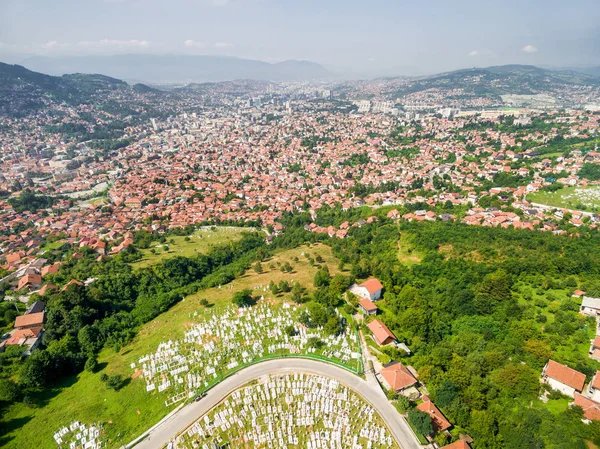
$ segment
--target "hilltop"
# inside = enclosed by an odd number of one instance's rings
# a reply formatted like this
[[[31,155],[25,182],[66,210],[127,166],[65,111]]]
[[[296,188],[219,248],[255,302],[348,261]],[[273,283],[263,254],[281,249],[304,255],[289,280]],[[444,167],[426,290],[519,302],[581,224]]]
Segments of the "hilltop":
[[[550,70],[528,65],[505,65],[483,68],[464,69],[411,79],[394,93],[399,96],[422,92],[429,89],[437,89],[447,92],[454,89],[461,89],[461,96],[472,97],[490,97],[500,101],[501,95],[531,95],[560,93],[565,87],[574,86],[600,86],[600,78],[590,74],[564,70],[558,71]]]
[[[18,115],[56,104],[65,103],[73,105],[91,102],[95,96],[119,92],[148,91],[159,92],[146,86],[137,85],[132,88],[124,81],[103,75],[97,74],[83,74],[79,73],[60,76],[52,76],[32,71],[22,66],[0,63],[0,114]]]

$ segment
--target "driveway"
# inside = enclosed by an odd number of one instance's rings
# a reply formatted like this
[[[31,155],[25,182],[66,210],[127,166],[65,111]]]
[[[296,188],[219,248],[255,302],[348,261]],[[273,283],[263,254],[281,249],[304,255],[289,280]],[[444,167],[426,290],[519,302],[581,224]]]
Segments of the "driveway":
[[[402,449],[417,449],[421,448],[405,420],[388,400],[378,384],[366,381],[359,377],[337,366],[317,361],[302,359],[285,358],[280,360],[270,360],[250,366],[227,378],[208,391],[205,397],[199,401],[188,404],[170,416],[152,429],[146,437],[136,445],[134,449],[160,449],[184,430],[222,401],[235,390],[262,376],[278,373],[290,374],[298,372],[324,376],[335,379],[360,394],[366,401],[370,403],[379,414]],[[134,447],[131,443],[128,447]]]

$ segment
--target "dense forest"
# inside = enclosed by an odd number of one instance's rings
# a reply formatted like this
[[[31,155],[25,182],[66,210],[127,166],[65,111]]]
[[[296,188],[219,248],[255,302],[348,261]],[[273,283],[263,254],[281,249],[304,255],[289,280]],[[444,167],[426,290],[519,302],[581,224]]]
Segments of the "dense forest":
[[[415,355],[403,362],[414,366],[437,404],[453,424],[474,437],[474,448],[586,448],[585,440],[600,442],[600,424],[584,425],[581,420],[581,408],[566,408],[566,399],[553,392],[547,405],[539,400],[541,370],[550,357],[587,374],[588,382],[600,364],[588,358],[587,350],[596,322],[578,315],[578,301],[570,296],[575,288],[582,288],[592,295],[600,295],[600,257],[593,249],[600,243],[598,236],[583,238],[560,237],[545,233],[468,227],[459,224],[421,223],[385,224],[379,223],[354,229],[348,239],[331,241],[336,255],[352,267],[352,272],[362,277],[373,274],[381,280],[385,288],[382,319],[399,338],[407,343]],[[421,262],[408,267],[398,261],[398,243],[409,244],[422,258]]]

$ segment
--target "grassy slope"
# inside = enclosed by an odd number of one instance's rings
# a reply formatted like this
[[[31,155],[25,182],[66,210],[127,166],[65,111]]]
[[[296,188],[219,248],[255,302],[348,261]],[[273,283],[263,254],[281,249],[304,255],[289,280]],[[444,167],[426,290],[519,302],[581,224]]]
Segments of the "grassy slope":
[[[527,195],[527,200],[533,202],[546,205],[553,207],[560,208],[577,209],[577,206],[581,201],[575,197],[567,198],[567,196],[574,194],[576,189],[585,189],[584,187],[567,187],[554,192],[547,192],[541,191]],[[596,207],[600,207],[600,200],[596,205]],[[588,189],[593,187],[589,186]]]
[[[423,255],[416,249],[414,247],[410,240],[410,236],[407,232],[402,232],[398,244],[398,258],[400,262],[408,266],[420,263],[423,257]]]
[[[184,334],[185,324],[194,320],[190,313],[202,309],[198,301],[205,297],[213,305],[204,311],[210,313],[229,304],[229,299],[236,291],[258,285],[268,285],[269,281],[295,280],[310,290],[317,268],[310,266],[304,252],[315,258],[317,254],[323,257],[332,275],[338,272],[337,263],[328,246],[314,245],[310,247],[305,246],[279,253],[270,260],[263,263],[264,272],[260,274],[251,269],[241,277],[233,281],[231,289],[227,286],[205,290],[187,298],[159,317],[143,326],[134,341],[117,353],[110,349],[103,350],[98,361],[105,366],[102,371],[92,374],[85,371],[75,378],[70,378],[37,408],[30,408],[20,403],[9,409],[1,419],[1,424],[9,430],[0,437],[0,446],[10,448],[57,449],[52,434],[60,428],[76,420],[86,423],[103,422],[110,441],[109,447],[117,447],[130,441],[158,421],[172,409],[164,406],[165,396],[145,393],[143,381],[133,379],[118,392],[110,391],[99,379],[101,373],[118,374],[128,377],[133,373],[129,365],[141,356],[154,350],[161,341],[179,338]],[[293,273],[283,273],[277,268],[271,270],[268,265],[289,262],[295,267]],[[267,292],[264,298],[276,300],[272,294]],[[300,261],[294,262],[296,256]]]
[[[177,256],[187,257],[191,257],[199,253],[204,253],[213,247],[231,241],[235,241],[240,239],[243,232],[249,232],[253,229],[238,227],[220,227],[216,228],[208,227],[203,227],[190,236],[187,242],[184,236],[177,236],[169,237],[166,243],[162,244],[157,242],[150,248],[142,250],[142,259],[131,265],[134,269],[146,267]],[[164,250],[164,244],[170,248],[168,252]],[[156,250],[156,254],[152,254],[151,249]],[[174,243],[170,243],[172,239]]]

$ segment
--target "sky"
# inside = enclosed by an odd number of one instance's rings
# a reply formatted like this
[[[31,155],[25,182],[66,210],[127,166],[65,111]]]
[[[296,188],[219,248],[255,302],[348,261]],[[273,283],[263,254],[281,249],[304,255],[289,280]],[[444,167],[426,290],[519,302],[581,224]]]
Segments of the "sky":
[[[128,53],[177,54],[218,54],[273,62],[291,59],[311,60],[337,72],[377,75],[422,75],[463,68],[516,63],[552,67],[600,66],[600,0],[422,0],[418,1],[392,0],[0,0],[0,61],[18,62],[30,55],[60,56]]]

